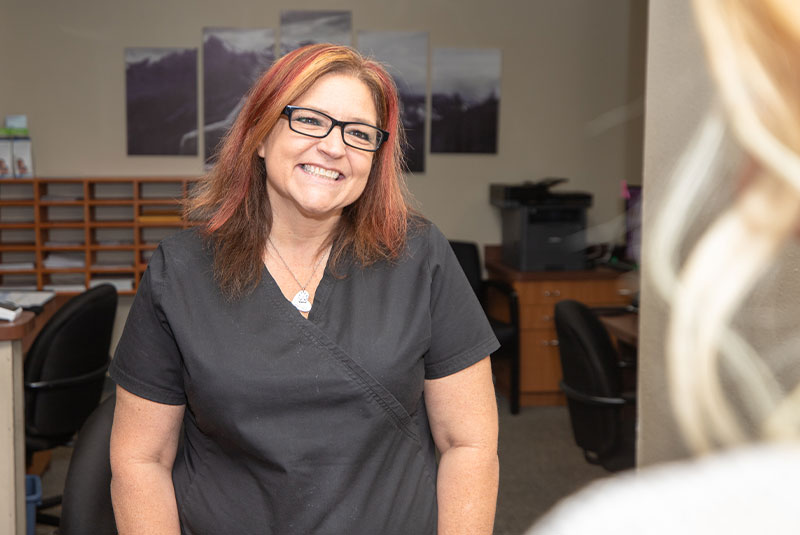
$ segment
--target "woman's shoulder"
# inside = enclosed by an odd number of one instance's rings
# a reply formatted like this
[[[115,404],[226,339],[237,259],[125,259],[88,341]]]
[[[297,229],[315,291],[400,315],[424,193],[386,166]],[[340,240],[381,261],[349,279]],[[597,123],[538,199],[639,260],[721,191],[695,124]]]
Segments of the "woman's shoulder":
[[[168,265],[182,265],[190,262],[194,263],[211,260],[211,245],[198,228],[191,228],[176,232],[166,237],[160,242],[152,260],[160,261]]]
[[[178,231],[164,238],[159,244],[162,249],[173,251],[192,251],[205,249],[208,245],[208,239],[204,236],[199,228],[194,227]]]
[[[421,216],[414,216],[409,219],[407,235],[407,260],[411,259],[425,262],[430,270],[435,266],[446,264],[448,256],[452,254],[452,249],[446,236],[433,222]]]
[[[433,246],[440,245],[447,242],[447,239],[437,226],[431,221],[420,215],[414,215],[409,217],[407,231],[407,241],[409,249],[413,254],[421,250],[427,251]]]

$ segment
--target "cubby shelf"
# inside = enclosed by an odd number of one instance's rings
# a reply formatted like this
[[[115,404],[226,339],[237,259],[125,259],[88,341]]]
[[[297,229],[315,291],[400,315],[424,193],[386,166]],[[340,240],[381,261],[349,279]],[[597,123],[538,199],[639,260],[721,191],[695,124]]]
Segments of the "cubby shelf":
[[[147,264],[147,255],[156,247],[156,243],[168,235],[199,223],[186,221],[180,214],[183,201],[196,177],[89,177],[83,178],[41,178],[0,180],[0,286],[30,287],[42,290],[47,287],[65,288],[64,294],[76,294],[75,285],[84,285],[88,288],[94,279],[118,278],[132,280],[132,289],[120,289],[120,294],[134,294]],[[54,268],[54,255],[64,255],[70,263]],[[15,266],[33,263],[34,269],[19,269]],[[8,220],[3,214],[3,210],[10,214]],[[59,280],[66,275],[71,280]]]

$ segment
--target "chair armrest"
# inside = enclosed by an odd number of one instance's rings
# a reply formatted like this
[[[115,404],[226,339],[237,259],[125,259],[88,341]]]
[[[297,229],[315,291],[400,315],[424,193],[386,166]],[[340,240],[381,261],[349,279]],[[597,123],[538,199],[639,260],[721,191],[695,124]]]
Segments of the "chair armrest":
[[[59,379],[25,383],[23,387],[27,390],[56,390],[69,388],[91,382],[105,375],[110,362],[106,362],[105,364],[94,370],[81,375],[64,379]]]
[[[519,304],[518,295],[515,289],[508,283],[504,281],[493,279],[487,279],[482,281],[485,293],[490,288],[498,290],[501,293],[505,295],[508,300],[510,323],[515,326],[519,326]]]
[[[564,383],[564,381],[560,381],[559,386],[568,398],[590,405],[599,406],[622,406],[628,403],[626,400],[621,397],[608,397],[588,395],[573,389]]]

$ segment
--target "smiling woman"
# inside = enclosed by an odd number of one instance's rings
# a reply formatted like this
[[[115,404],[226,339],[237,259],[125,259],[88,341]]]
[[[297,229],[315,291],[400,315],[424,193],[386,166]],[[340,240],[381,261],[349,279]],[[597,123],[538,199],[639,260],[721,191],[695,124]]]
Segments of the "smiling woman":
[[[404,136],[400,123],[397,91],[391,78],[379,64],[365,59],[349,48],[326,45],[315,45],[284,56],[254,85],[236,122],[226,136],[220,151],[218,163],[198,189],[187,210],[190,217],[209,221],[208,231],[216,237],[215,273],[224,291],[232,296],[242,295],[259,283],[263,263],[262,250],[273,225],[273,200],[268,193],[267,166],[285,165],[285,162],[264,162],[263,150],[273,134],[290,130],[292,107],[308,107],[343,121],[355,121],[372,125],[387,132],[380,151],[370,154],[348,149],[343,160],[370,161],[369,180],[358,200],[343,208],[341,217],[327,239],[315,244],[311,253],[319,254],[331,245],[332,267],[337,266],[348,247],[362,265],[396,258],[404,250],[409,219],[408,196],[402,172]],[[337,114],[344,103],[349,103],[351,116]],[[297,132],[291,137],[313,144],[314,140]],[[330,147],[335,136],[325,136],[320,145]],[[327,89],[339,91],[334,100]],[[348,88],[357,88],[357,94],[349,95]],[[318,106],[305,106],[318,101]],[[323,163],[311,160],[310,165]]]
[[[396,88],[384,68],[344,46],[314,45],[286,54],[257,82],[222,147],[217,163],[187,207],[188,216],[209,221],[203,228],[187,230],[165,240],[152,257],[132,307],[110,373],[118,386],[112,442],[112,495],[119,532],[222,533],[268,533],[491,534],[498,482],[497,414],[488,355],[499,346],[446,238],[430,223],[409,209],[401,166],[402,134]]]

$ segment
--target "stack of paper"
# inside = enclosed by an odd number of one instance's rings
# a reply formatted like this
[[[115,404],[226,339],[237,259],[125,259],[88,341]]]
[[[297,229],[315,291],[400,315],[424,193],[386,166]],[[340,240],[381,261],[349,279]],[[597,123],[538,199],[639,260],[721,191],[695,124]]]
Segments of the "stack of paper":
[[[17,270],[30,270],[34,269],[34,262],[6,262],[4,263],[0,263],[0,270],[8,271]]]
[[[103,239],[103,240],[98,239],[97,241],[98,245],[109,246],[131,245],[134,243],[132,239],[107,240]]]
[[[75,201],[82,200],[82,196],[78,195],[52,194],[45,194],[40,197],[40,200],[45,201]]]
[[[24,308],[38,306],[42,306],[53,298],[55,294],[53,292],[35,291],[0,291],[0,301],[10,301]]]
[[[128,270],[133,268],[133,264],[126,264],[106,262],[99,262],[91,265],[91,269],[101,270]]]
[[[45,247],[55,247],[53,248],[62,247],[68,247],[81,246],[85,243],[82,241],[47,241],[43,243]]]
[[[4,284],[0,286],[0,290],[9,292],[22,291],[35,291],[37,288],[36,284],[29,285],[17,284]]]
[[[107,277],[102,278],[98,277],[99,278],[92,278],[88,287],[92,288],[101,284],[111,284],[119,291],[133,291],[134,282],[133,278]]]
[[[81,268],[85,267],[85,260],[82,254],[74,255],[51,253],[43,260],[43,266],[48,269],[63,268]]]
[[[44,290],[56,292],[73,293],[80,293],[86,290],[85,285],[81,284],[49,284],[44,286]]]

